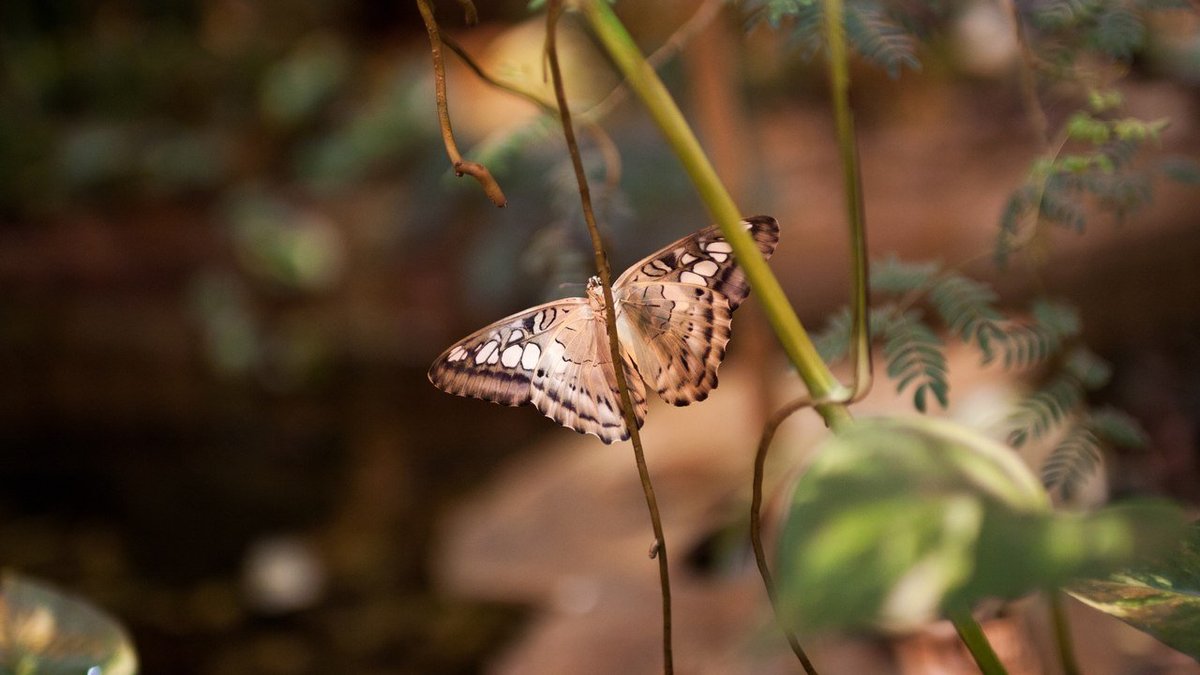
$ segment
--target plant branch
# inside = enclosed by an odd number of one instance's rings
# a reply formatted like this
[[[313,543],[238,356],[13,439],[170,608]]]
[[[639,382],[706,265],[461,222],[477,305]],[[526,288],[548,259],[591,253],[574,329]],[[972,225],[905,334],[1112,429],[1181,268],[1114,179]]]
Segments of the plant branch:
[[[731,247],[761,303],[778,339],[806,385],[827,425],[835,428],[851,418],[845,406],[831,401],[844,397],[844,389],[825,365],[787,299],[786,295],[748,233],[738,226],[742,216],[704,153],[697,139],[669,93],[611,9],[604,0],[581,0],[579,8],[635,93],[640,98],[696,187],[703,201]]]
[[[645,59],[651,68],[656,69],[678,53],[717,16],[724,5],[726,0],[704,0],[688,20],[672,33],[665,42]],[[624,101],[629,91],[627,81],[623,80],[601,100],[583,113],[586,118],[594,120],[605,117]]]
[[[506,205],[506,198],[498,183],[484,165],[463,159],[458,149],[453,133],[448,108],[445,73],[441,50],[442,40],[429,0],[415,0],[425,24],[431,45],[431,54],[434,70],[435,93],[439,122],[446,150],[456,176],[470,175],[478,181],[489,199],[500,208]],[[467,9],[469,20],[473,15],[473,5],[464,1],[463,6]]]
[[[778,428],[790,415],[812,404],[811,397],[804,396],[787,404],[772,414],[765,425],[755,458],[750,519],[750,536],[757,566],[764,583],[774,615],[792,650],[808,675],[817,675],[816,669],[799,643],[798,639],[780,613],[777,593],[767,561],[761,535],[761,507],[763,499],[763,485],[768,451]]]
[[[965,606],[948,608],[947,614],[954,627],[984,675],[1007,675],[1007,672],[992,648],[979,624]]]
[[[869,272],[864,203],[854,123],[849,98],[850,85],[841,0],[830,0],[826,5],[824,30],[828,47],[828,63],[836,132],[842,169],[845,206],[849,227],[852,256],[851,340],[852,388],[848,402],[858,401],[868,393],[872,385],[873,374],[869,320]]]
[[[656,499],[645,458],[633,405],[623,366],[624,362],[616,328],[615,307],[611,285],[611,274],[591,203],[587,179],[573,129],[569,107],[562,81],[556,46],[556,24],[561,12],[561,0],[549,0],[547,15],[546,51],[565,138],[577,181],[585,219],[592,241],[595,260],[602,287],[606,309],[605,318],[611,358],[621,399],[622,411],[633,447],[636,462],[652,524],[655,540],[651,548],[651,557],[657,557],[659,569],[662,600],[664,673],[673,674],[673,667],[671,602],[667,548]]]
[[[1022,57],[1022,67],[1020,71],[1022,100],[1040,148],[1046,148],[1049,144],[1048,130],[1049,124],[1038,97],[1036,84],[1037,60],[1029,41],[1016,0],[1005,0]]]
[[[458,43],[449,35],[441,35],[444,45],[457,55],[464,64],[482,80],[488,84],[525,100],[537,106],[546,114],[557,115],[558,111],[556,103],[534,92],[512,82],[500,79],[490,74]],[[580,122],[596,144],[605,165],[605,186],[609,193],[614,192],[618,187],[622,170],[620,154],[615,144],[605,130],[594,120],[584,119]]]
[[[1050,608],[1056,643],[1063,675],[1080,675],[1081,672],[1075,658],[1071,635],[1063,601],[1063,593],[1057,589],[1051,589],[1046,592]]]

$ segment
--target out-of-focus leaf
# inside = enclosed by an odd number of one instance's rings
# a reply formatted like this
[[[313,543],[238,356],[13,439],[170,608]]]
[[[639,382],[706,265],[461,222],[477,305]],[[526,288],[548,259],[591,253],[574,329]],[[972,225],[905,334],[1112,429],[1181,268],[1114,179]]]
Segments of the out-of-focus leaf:
[[[937,617],[943,607],[969,604],[991,596],[1010,597],[1121,567],[1178,539],[1182,518],[1177,508],[1158,504],[1113,508],[1084,516],[1051,513],[1047,496],[1038,480],[1011,449],[962,427],[938,419],[865,419],[827,440],[796,485],[779,541],[777,572],[782,611],[790,624],[803,630],[877,627],[910,628]]]
[[[324,33],[318,33],[302,40],[292,54],[265,72],[261,86],[261,104],[264,114],[273,121],[286,125],[298,124],[316,112],[321,104],[325,102],[345,79],[349,66],[345,48],[336,36]]]
[[[340,232],[332,222],[316,211],[299,209],[282,201],[255,193],[248,193],[232,200],[228,210],[237,255],[246,268],[260,277],[286,288],[313,291],[325,290],[337,283],[341,276],[344,258],[344,244]]]
[[[1188,538],[1176,550],[1146,563],[1123,570],[1104,579],[1090,579],[1073,584],[1067,589],[1074,597],[1155,637],[1170,646],[1200,660],[1200,523],[1193,523]]]
[[[0,672],[19,675],[131,675],[137,672],[137,659],[130,639],[118,622],[82,599],[60,592],[48,586],[11,573],[5,573],[0,583]]]

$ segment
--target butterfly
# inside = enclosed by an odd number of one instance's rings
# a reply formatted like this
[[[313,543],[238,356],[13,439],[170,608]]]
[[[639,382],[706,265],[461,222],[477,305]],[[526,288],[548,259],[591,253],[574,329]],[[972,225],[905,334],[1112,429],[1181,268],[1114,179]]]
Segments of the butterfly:
[[[472,397],[510,406],[531,405],[556,422],[581,433],[593,434],[606,444],[628,439],[630,434],[621,411],[619,393],[607,335],[604,297],[598,276],[590,278],[586,296],[555,300],[501,319],[454,344],[434,361],[427,376],[436,387],[450,394]],[[716,226],[710,226],[668,245],[629,268],[612,284],[621,357],[639,429],[646,413],[646,384],[653,388],[662,399],[679,407],[705,399],[717,385],[717,372],[729,340],[732,313],[748,296],[750,289],[743,270],[736,264],[731,247]],[[742,220],[764,257],[772,256],[778,241],[779,227],[774,217],[756,216]]]

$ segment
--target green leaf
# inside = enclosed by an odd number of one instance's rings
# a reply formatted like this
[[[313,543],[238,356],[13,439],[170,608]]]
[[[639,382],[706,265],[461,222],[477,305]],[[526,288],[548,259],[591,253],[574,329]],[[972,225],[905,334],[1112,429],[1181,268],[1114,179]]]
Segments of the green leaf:
[[[1093,431],[1084,423],[1072,427],[1045,460],[1042,470],[1042,481],[1047,490],[1051,492],[1057,490],[1068,503],[1073,499],[1077,491],[1094,473],[1103,460],[1101,443]]]
[[[1200,660],[1200,523],[1192,523],[1190,531],[1182,544],[1172,551],[1140,565],[1135,565],[1103,579],[1091,579],[1074,583],[1068,589],[1069,593],[1086,604],[1117,618],[1155,637],[1171,647]]]
[[[895,80],[904,66],[917,71],[921,66],[915,55],[916,40],[906,29],[889,16],[879,4],[872,2],[848,2],[845,7],[845,27],[847,39],[864,58],[879,65]]]
[[[0,581],[0,673],[52,675],[79,675],[84,673],[101,672],[105,675],[131,675],[137,672],[137,660],[132,644],[124,630],[115,620],[83,600],[13,573],[5,573]]]
[[[879,0],[847,0],[844,4],[844,24],[847,41],[864,59],[883,67],[894,79],[905,66],[916,71],[920,66],[915,54],[916,40],[912,33],[896,19]],[[765,19],[774,29],[780,28],[785,18],[792,19],[790,30],[793,40],[808,57],[815,55],[822,47],[823,4],[814,0],[752,0],[743,4],[752,21]]]
[[[870,277],[870,286],[872,291],[889,293],[899,295],[919,290],[923,290],[930,286],[940,270],[940,266],[937,262],[914,263],[899,260],[893,254],[881,260],[872,263]]]
[[[941,278],[929,292],[929,299],[932,305],[949,329],[962,340],[969,343],[976,341],[979,329],[1003,318],[994,305],[998,297],[994,290],[988,285],[958,274],[950,273]]]
[[[1145,35],[1145,28],[1141,17],[1121,4],[1111,3],[1098,16],[1093,36],[1096,46],[1103,52],[1112,57],[1119,59],[1130,59],[1135,51],[1142,46]]]
[[[1084,392],[1079,380],[1072,375],[1064,373],[1054,377],[1051,381],[1025,400],[1021,401],[1009,419],[1010,432],[1008,440],[1011,445],[1018,448],[1031,438],[1036,440],[1058,426],[1071,414],[1077,410],[1083,400]]]
[[[914,406],[923,413],[926,409],[926,390],[932,390],[942,407],[946,407],[948,389],[946,360],[942,351],[943,343],[934,331],[924,323],[918,312],[909,311],[893,319],[880,329],[880,338],[884,340],[884,357],[887,363],[887,373],[890,378],[897,380],[897,391],[902,392],[910,385],[917,384],[914,394]]]
[[[968,605],[987,596],[1013,597],[1101,570],[1115,570],[1177,538],[1182,520],[1179,509],[1161,504],[1121,507],[1083,516],[1051,513],[1045,491],[1014,451],[973,431],[940,419],[861,419],[822,444],[794,488],[780,532],[776,565],[781,611],[788,623],[804,631],[874,627],[908,628],[937,617],[943,607]]]
[[[1117,447],[1134,448],[1142,448],[1148,444],[1148,436],[1138,421],[1126,413],[1111,407],[1106,407],[1090,413],[1087,423],[1094,433],[1106,443]]]
[[[1188,157],[1174,156],[1165,158],[1159,162],[1158,169],[1169,179],[1185,185],[1195,185],[1200,184],[1200,162]]]
[[[1148,440],[1139,423],[1124,412],[1111,408],[1103,409],[1087,413],[1079,422],[1072,426],[1044,462],[1042,470],[1043,483],[1048,491],[1058,490],[1064,500],[1070,501],[1085,481],[1093,475],[1104,459],[1103,450],[1108,446],[1143,447]]]

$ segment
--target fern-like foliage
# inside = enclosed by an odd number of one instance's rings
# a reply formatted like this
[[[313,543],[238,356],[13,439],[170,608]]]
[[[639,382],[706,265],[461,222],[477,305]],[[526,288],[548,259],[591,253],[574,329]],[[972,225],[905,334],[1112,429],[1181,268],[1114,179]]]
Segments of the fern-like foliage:
[[[1032,37],[1031,44],[1044,63],[1065,67],[1069,66],[1089,52],[1112,59],[1130,60],[1143,48],[1146,40],[1146,22],[1150,12],[1167,9],[1179,9],[1187,6],[1177,0],[1162,2],[1155,0],[1038,0],[1031,2],[1017,3],[1018,12]]]
[[[1077,112],[1066,122],[1061,133],[1065,150],[1035,160],[1024,182],[1012,192],[1001,215],[995,255],[998,262],[1004,265],[1011,252],[1034,238],[1039,229],[1047,225],[1063,227],[1075,232],[1084,232],[1091,210],[1103,211],[1121,223],[1151,201],[1155,177],[1187,179],[1191,173],[1200,174],[1194,162],[1175,157],[1157,162],[1140,161],[1147,147],[1156,144],[1167,124],[1165,120],[1148,121],[1114,115],[1121,97],[1114,92],[1092,92],[1087,109]]]
[[[1035,301],[1028,317],[1015,318],[1007,315],[999,308],[997,294],[986,284],[957,272],[943,269],[939,263],[909,263],[890,257],[873,264],[870,282],[876,301],[869,315],[873,339],[884,346],[888,376],[897,381],[899,392],[915,383],[914,402],[919,410],[925,411],[930,391],[942,406],[946,406],[948,388],[942,342],[919,307],[927,306],[948,332],[979,351],[984,364],[999,360],[1006,369],[1029,369],[1052,360],[1080,330],[1078,315],[1072,307],[1042,299]],[[846,354],[850,335],[850,314],[847,308],[832,317],[823,329],[814,335],[814,343],[824,359],[835,362]],[[901,341],[905,336],[919,341],[909,351],[902,347]]]
[[[1009,430],[1008,440],[1011,446],[1019,448],[1029,441],[1039,439],[1062,425],[1078,412],[1085,400],[1086,393],[1099,388],[1108,382],[1112,371],[1102,359],[1083,347],[1075,347],[1065,355],[1061,365],[1038,390],[1020,403],[1008,420]]]
[[[917,38],[914,15],[896,4],[881,0],[847,0],[844,4],[844,25],[846,38],[852,48],[866,60],[881,67],[893,78],[898,77],[903,68],[920,69],[920,63],[916,56]],[[742,3],[751,24],[763,20],[775,28],[780,28],[788,20],[793,41],[807,57],[812,57],[821,50],[823,43],[822,31],[824,11],[823,3],[810,0],[746,0]]]
[[[849,307],[844,307],[831,316],[824,327],[819,331],[813,333],[814,346],[824,361],[831,363],[839,361],[846,356],[851,338],[852,319]],[[889,304],[871,308],[868,318],[873,341],[878,342],[887,334],[887,329],[897,311],[895,304]]]
[[[909,311],[896,315],[882,327],[880,338],[883,342],[888,376],[897,382],[897,391],[901,393],[910,386],[914,386],[913,402],[918,411],[926,412],[928,396],[931,392],[941,407],[947,406],[949,389],[946,358],[943,352],[943,342],[932,328],[924,322],[919,312]]]
[[[1086,414],[1066,432],[1063,438],[1050,454],[1043,465],[1041,475],[1044,486],[1051,492],[1057,491],[1065,501],[1072,501],[1079,488],[1094,474],[1103,461],[1103,451],[1109,447],[1143,448],[1147,442],[1146,434],[1137,421],[1121,411],[1110,408],[1105,408]]]
[[[1071,501],[1079,487],[1095,473],[1103,458],[1100,439],[1085,425],[1076,425],[1069,430],[1063,439],[1047,458],[1041,469],[1041,477],[1043,484],[1049,492],[1058,491],[1064,500]]]

